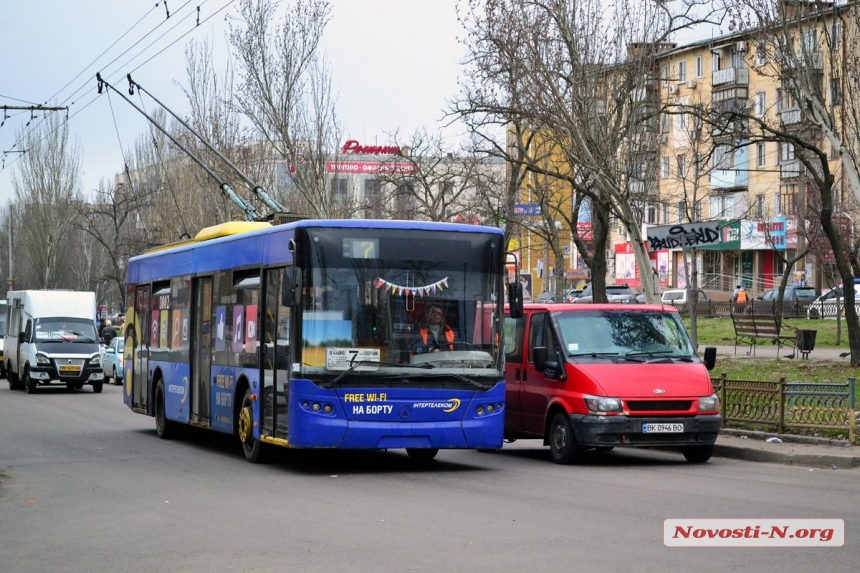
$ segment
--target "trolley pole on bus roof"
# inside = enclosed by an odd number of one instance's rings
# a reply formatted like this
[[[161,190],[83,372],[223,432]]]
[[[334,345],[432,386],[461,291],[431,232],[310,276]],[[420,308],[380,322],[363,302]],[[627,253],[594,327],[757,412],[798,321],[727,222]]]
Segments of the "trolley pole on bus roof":
[[[160,124],[147,114],[121,92],[107,82],[97,72],[96,77],[99,83],[99,94],[102,90],[102,85],[106,86],[121,96],[194,161],[208,174],[217,182],[222,190],[229,199],[243,210],[248,221],[259,221],[263,220],[254,207],[238,196],[229,184],[224,181],[211,169],[185,147],[164,128]]]

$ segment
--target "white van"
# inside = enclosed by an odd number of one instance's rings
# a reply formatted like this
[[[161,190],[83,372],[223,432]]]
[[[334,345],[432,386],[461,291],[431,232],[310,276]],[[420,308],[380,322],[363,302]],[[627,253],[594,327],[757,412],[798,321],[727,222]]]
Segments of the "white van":
[[[6,368],[3,353],[3,339],[5,334],[7,300],[0,300],[0,378],[6,378]]]
[[[91,384],[95,393],[102,392],[104,378],[100,355],[99,340],[96,325],[96,298],[93,292],[45,290],[26,290],[7,292],[6,329],[4,340],[5,362],[10,390],[24,389],[33,394],[39,385],[63,384],[70,389],[80,389],[85,384]]]

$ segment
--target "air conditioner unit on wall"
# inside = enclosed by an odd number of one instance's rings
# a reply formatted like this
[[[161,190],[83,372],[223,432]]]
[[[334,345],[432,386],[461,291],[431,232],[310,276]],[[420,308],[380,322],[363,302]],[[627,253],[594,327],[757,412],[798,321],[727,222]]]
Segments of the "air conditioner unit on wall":
[[[691,80],[687,80],[686,85],[687,88],[691,89],[695,89],[697,85],[697,81],[694,79],[689,79]]]
[[[677,94],[677,86],[674,84],[670,84],[668,87],[668,92],[670,95],[674,95]]]

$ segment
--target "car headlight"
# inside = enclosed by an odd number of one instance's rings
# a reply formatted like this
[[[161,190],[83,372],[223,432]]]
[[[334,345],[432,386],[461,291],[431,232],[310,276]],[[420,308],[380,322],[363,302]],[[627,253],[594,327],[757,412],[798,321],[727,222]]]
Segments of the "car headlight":
[[[618,412],[622,410],[622,401],[618,398],[588,396],[584,396],[585,403],[589,411],[594,412]]]
[[[698,409],[701,413],[701,411],[719,411],[719,398],[716,394],[712,394],[714,395],[699,398],[699,405]]]
[[[37,365],[41,365],[46,366],[51,364],[51,362],[49,358],[45,355],[41,354],[37,354],[36,357],[36,361]]]
[[[99,354],[95,354],[90,360],[90,365],[93,366],[100,366],[101,364],[101,358]]]

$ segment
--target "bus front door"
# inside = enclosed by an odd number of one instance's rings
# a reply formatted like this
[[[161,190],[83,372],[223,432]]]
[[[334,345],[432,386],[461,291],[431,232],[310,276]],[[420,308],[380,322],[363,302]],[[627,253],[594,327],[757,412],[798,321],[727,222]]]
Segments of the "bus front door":
[[[203,425],[210,425],[210,386],[209,382],[211,367],[212,350],[211,346],[213,321],[212,316],[212,305],[213,281],[212,277],[194,278],[193,285],[193,298],[194,302],[192,313],[193,334],[190,359],[192,383],[191,391],[192,403],[192,409],[190,415],[192,422]]]
[[[133,409],[138,410],[148,411],[148,381],[147,376],[149,347],[150,309],[151,289],[149,285],[136,287],[135,298],[134,321],[132,327],[127,333],[126,347],[131,346],[133,354],[132,359],[132,387],[131,392]]]
[[[266,269],[265,286],[262,356],[261,358],[263,387],[261,409],[261,434],[282,439],[287,439],[288,411],[288,383],[290,358],[289,347],[291,309],[281,305],[281,282],[283,269]]]

